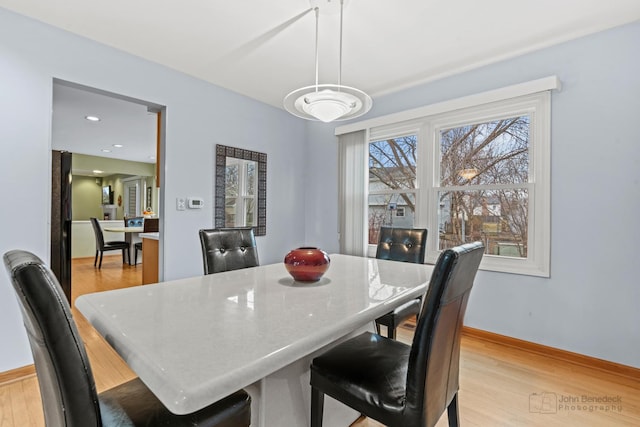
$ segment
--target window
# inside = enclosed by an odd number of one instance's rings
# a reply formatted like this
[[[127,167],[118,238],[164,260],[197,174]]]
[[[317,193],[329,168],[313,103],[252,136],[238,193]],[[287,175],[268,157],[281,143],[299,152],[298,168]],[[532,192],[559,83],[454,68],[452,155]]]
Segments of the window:
[[[438,206],[438,249],[442,250],[467,242],[481,240],[485,243],[487,254],[527,258],[529,157],[530,115],[522,115],[514,117],[504,117],[479,123],[469,123],[438,131],[439,161],[439,178],[437,194]],[[505,247],[513,249],[506,252]]]
[[[412,227],[413,223],[416,203],[416,162],[417,134],[410,135],[400,136],[374,141],[369,144],[369,180],[368,203],[368,243],[375,246],[378,241],[380,226]]]
[[[425,227],[429,230],[427,259],[434,263],[440,251],[463,243],[481,240],[485,245],[485,255],[481,268],[516,273],[548,276],[549,260],[549,170],[549,92],[534,94],[432,115],[416,121],[371,128],[369,134],[368,232],[369,254],[374,253],[380,226]]]
[[[254,224],[254,218],[256,194],[256,162],[234,158],[228,158],[225,171],[226,175],[225,180],[226,184],[225,197],[225,226],[230,227],[244,226]]]
[[[433,253],[467,242],[481,240],[486,245],[482,268],[491,270],[544,276],[549,275],[550,220],[550,194],[549,185],[550,171],[549,146],[550,96],[548,91],[439,115],[427,121],[425,147],[431,154],[429,166],[433,171],[424,176],[429,200],[420,207],[426,211],[423,219],[431,232],[429,248]]]

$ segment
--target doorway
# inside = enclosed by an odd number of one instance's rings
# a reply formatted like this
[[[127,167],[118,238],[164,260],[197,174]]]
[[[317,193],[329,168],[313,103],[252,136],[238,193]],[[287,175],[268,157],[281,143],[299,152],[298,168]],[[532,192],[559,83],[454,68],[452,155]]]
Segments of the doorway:
[[[124,217],[134,217],[139,216],[142,211],[141,204],[141,194],[142,180],[138,177],[127,179],[123,179],[123,185]]]
[[[73,259],[90,258],[91,266],[95,252],[95,238],[88,218],[93,217],[104,220],[104,209],[113,209],[117,213],[110,218],[121,222],[125,215],[141,216],[146,200],[142,200],[146,187],[155,187],[159,181],[157,174],[164,138],[160,133],[164,129],[164,106],[54,78],[53,85],[52,148],[52,161],[56,161],[56,152],[68,153],[72,159],[70,179],[61,181],[61,187],[68,186],[68,198],[62,201],[59,191],[52,186],[51,255],[59,258],[58,266],[52,269],[60,281],[69,283],[68,298],[72,295],[71,264]],[[60,205],[64,202],[71,206],[69,212],[70,220],[65,224],[60,217]],[[109,186],[113,194],[109,204],[103,204],[101,190]],[[161,209],[159,201],[162,189],[158,188],[151,203],[159,215]],[[148,164],[150,172],[139,169]],[[52,183],[56,170],[52,167]],[[118,236],[110,236],[113,241]]]

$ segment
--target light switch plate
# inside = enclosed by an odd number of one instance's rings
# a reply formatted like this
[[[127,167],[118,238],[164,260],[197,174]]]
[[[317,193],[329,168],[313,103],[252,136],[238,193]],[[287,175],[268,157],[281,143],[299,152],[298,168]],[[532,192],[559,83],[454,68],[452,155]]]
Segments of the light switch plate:
[[[178,211],[181,211],[186,209],[186,199],[180,197],[176,199],[176,207]]]

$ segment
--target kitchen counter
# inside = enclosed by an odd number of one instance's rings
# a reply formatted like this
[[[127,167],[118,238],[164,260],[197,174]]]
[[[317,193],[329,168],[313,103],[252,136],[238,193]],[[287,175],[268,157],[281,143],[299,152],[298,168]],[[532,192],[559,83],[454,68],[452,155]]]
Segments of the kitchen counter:
[[[157,283],[159,276],[158,270],[159,266],[159,232],[145,232],[139,234],[142,239],[142,266],[143,270],[142,275],[142,283],[145,284]]]
[[[145,233],[140,233],[139,236],[144,239],[160,240],[159,239],[159,232],[143,232]]]

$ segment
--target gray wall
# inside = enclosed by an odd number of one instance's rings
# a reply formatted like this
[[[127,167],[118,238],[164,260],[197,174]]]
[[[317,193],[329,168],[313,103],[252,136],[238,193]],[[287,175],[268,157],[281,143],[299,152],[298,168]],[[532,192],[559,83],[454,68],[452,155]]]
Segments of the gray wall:
[[[0,8],[0,141],[4,149],[0,157],[1,195],[6,205],[0,216],[0,253],[17,248],[29,250],[49,261],[50,161],[52,78],[58,78],[166,106],[166,148],[162,187],[166,197],[166,208],[158,212],[164,221],[164,278],[171,279],[202,274],[201,250],[197,234],[199,229],[213,227],[213,206],[214,146],[218,143],[266,152],[268,156],[268,213],[267,236],[258,238],[261,263],[279,262],[291,248],[299,246],[304,238],[304,215],[296,214],[304,203],[305,122],[277,109],[161,66],[20,16]],[[0,275],[0,342],[5,343],[0,351],[0,372],[33,363],[16,301],[5,272]],[[176,211],[176,197],[203,197],[205,209]]]
[[[556,74],[563,83],[562,91],[552,94],[552,193],[551,278],[542,278],[480,271],[465,320],[469,326],[640,368],[640,280],[638,276],[638,212],[640,208],[640,23],[635,23],[400,92],[374,99],[374,110],[366,117],[374,117]],[[307,164],[308,187],[307,208],[307,239],[332,250],[337,249],[336,228],[337,151],[332,126],[313,124],[309,129],[310,157],[315,160]]]

